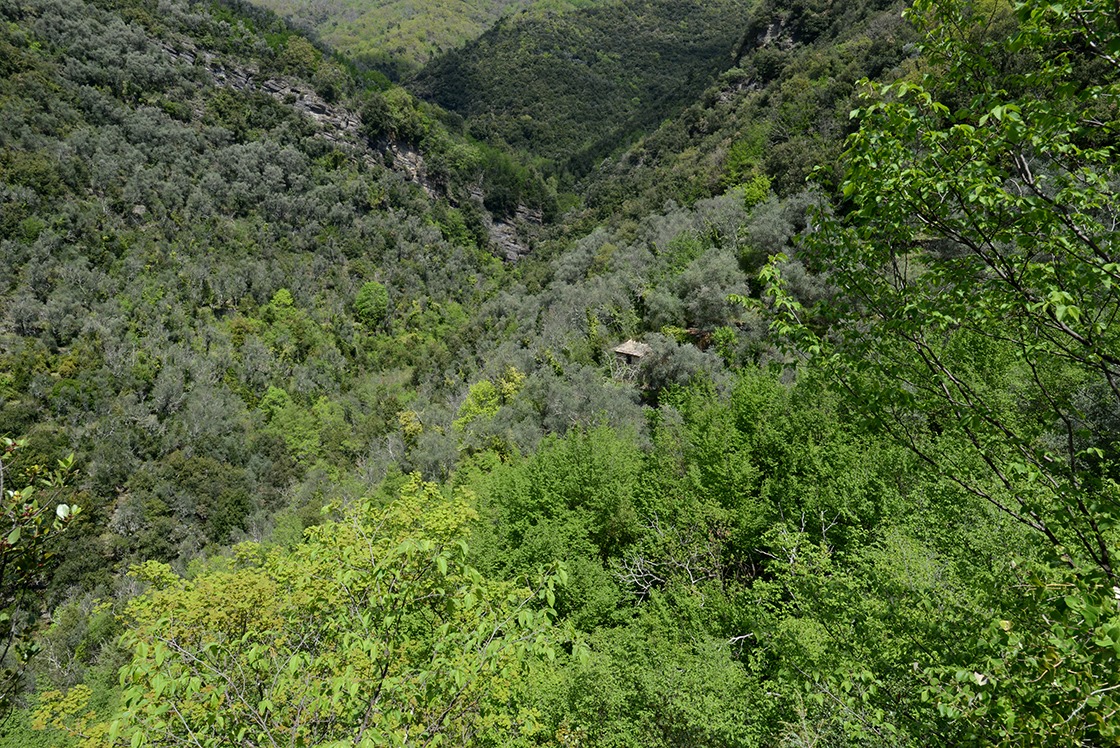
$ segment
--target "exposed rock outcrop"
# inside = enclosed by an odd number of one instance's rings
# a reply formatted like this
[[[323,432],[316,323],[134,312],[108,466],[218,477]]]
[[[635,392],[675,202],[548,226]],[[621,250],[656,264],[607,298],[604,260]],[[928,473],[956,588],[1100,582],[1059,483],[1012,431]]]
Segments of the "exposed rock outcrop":
[[[236,90],[265,93],[308,116],[317,124],[319,136],[331,142],[365,150],[367,162],[373,163],[379,160],[362,133],[360,116],[347,108],[327,101],[309,86],[289,78],[264,76],[254,67],[228,63],[212,53],[200,50],[192,45],[177,46],[165,41],[160,45],[172,58],[191,66],[205,70],[214,84]],[[511,219],[495,219],[483,208],[489,238],[496,253],[511,263],[529,254],[532,247],[525,237],[544,222],[541,211],[520,206]],[[389,156],[392,168],[420,187],[430,197],[436,197],[444,192],[428,178],[422,153],[411,145],[400,141],[388,140],[380,144],[380,154]],[[482,207],[484,195],[480,191],[472,191],[470,199]]]
[[[214,54],[189,46],[181,48],[162,41],[161,46],[171,57],[194,67],[200,67],[208,73],[214,84],[236,90],[266,93],[310,117],[320,126],[320,135],[326,139],[335,142],[352,144],[361,143],[360,127],[362,123],[359,115],[343,107],[328,102],[307,85],[282,77],[265,77],[254,67],[227,63]]]

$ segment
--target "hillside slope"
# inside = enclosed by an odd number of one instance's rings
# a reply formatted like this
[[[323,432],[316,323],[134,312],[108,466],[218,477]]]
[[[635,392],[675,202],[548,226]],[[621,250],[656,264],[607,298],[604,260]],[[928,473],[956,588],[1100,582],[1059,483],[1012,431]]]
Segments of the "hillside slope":
[[[917,40],[912,26],[901,17],[902,4],[885,0],[823,4],[765,2],[756,4],[740,23],[743,35],[735,63],[675,115],[662,121],[614,158],[603,160],[582,180],[580,190],[592,224],[599,220],[637,219],[669,200],[690,203],[742,186],[787,196],[807,189],[811,180],[827,187],[836,185],[845,138],[854,127],[849,114],[858,104],[856,83],[859,79],[888,80],[902,73]]]
[[[731,65],[743,35],[750,0],[717,0],[710,2],[667,0],[614,0],[562,14],[539,12],[508,17],[475,40],[430,62],[409,84],[414,91],[467,118],[468,132],[484,140],[505,143],[549,161],[556,171],[580,174],[634,135],[651,129],[677,108],[692,101],[723,70]]]
[[[471,113],[464,125],[492,143],[462,137],[463,120],[330,57],[263,10],[182,0],[27,0],[0,6],[0,501],[0,647],[26,633],[0,678],[0,748],[274,745],[671,748],[796,746],[1113,745],[1120,739],[1120,532],[1120,224],[1118,19],[1104,0],[1010,4],[917,0],[905,18],[886,0],[761,0],[732,24],[740,36],[698,97],[668,106],[669,117],[628,129],[620,83],[654,91],[691,67],[635,70],[605,46],[585,63],[587,92],[530,90],[542,107],[605,91],[599,108],[562,112],[574,130],[526,132],[517,144],[551,165],[555,182],[499,147],[524,120]],[[655,19],[627,39],[666,33],[662,52],[707,42],[673,37],[668,4],[615,3]],[[585,24],[538,12],[509,20],[510,28],[570,29],[569,53],[581,28],[619,28],[618,17]],[[558,137],[592,154],[597,126],[612,154],[576,181]],[[521,225],[535,224],[529,256],[503,264],[492,244]],[[549,70],[510,49],[508,64],[533,68],[520,83],[548,80]],[[43,544],[28,518],[63,524]],[[559,176],[580,193],[555,198]],[[7,666],[33,659],[21,682]],[[855,93],[861,75],[882,81]]]
[[[289,0],[258,0],[257,4],[274,11],[298,26],[309,30],[324,41],[364,65],[376,67],[396,78],[413,71],[431,59],[478,36],[504,15],[536,4],[561,9],[589,4],[597,0],[421,0],[322,0],[312,3]]]
[[[491,252],[491,229],[498,225],[483,206],[494,169],[517,170],[509,157],[459,140],[402,90],[374,91],[272,17],[184,2],[158,6],[145,0],[41,0],[0,9],[0,205],[0,419],[5,435],[31,437],[26,459],[47,464],[73,450],[87,477],[80,485],[86,516],[50,594],[71,588],[102,589],[128,564],[143,558],[188,560],[209,546],[272,524],[290,484],[322,465],[347,464],[395,427],[403,383],[430,370],[436,389],[453,365],[469,309],[493,293],[505,270]],[[515,173],[501,185],[512,209],[517,209]]]

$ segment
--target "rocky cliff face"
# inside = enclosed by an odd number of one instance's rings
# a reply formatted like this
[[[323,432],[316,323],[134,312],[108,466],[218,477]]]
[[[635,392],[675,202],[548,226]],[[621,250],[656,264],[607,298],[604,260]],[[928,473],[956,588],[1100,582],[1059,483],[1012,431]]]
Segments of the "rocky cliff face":
[[[519,206],[513,219],[509,221],[502,220],[492,221],[488,226],[491,242],[495,247],[497,254],[510,262],[514,262],[529,254],[532,250],[532,245],[526,241],[526,236],[532,234],[533,228],[541,226],[543,222],[541,211]]]
[[[313,119],[319,126],[319,135],[325,139],[339,144],[358,145],[363,143],[360,133],[361,120],[357,114],[341,106],[329,103],[307,85],[283,77],[265,77],[255,67],[229,63],[213,53],[199,50],[191,44],[182,43],[178,45],[162,41],[161,47],[174,59],[205,71],[215,85],[242,91],[264,92]]]

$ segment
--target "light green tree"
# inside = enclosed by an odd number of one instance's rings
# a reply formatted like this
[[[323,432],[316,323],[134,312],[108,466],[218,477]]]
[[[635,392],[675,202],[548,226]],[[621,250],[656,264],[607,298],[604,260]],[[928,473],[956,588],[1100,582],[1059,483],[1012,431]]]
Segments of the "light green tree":
[[[852,114],[861,127],[849,140],[841,211],[810,241],[810,259],[833,280],[836,294],[815,310],[804,310],[781,283],[781,256],[764,271],[777,328],[851,394],[850,402],[945,478],[1028,526],[1050,544],[1052,565],[1023,573],[1024,590],[990,632],[974,632],[990,658],[932,670],[930,694],[944,714],[967,724],[971,738],[983,742],[1098,744],[1115,741],[1120,635],[1115,598],[1120,500],[1116,414],[1120,404],[1120,262],[1116,154],[1119,30],[1113,4],[1088,0],[1068,4],[918,1],[909,13],[924,34],[923,57],[914,73],[889,86],[867,86],[864,104]]]
[[[384,285],[376,281],[369,281],[362,285],[355,299],[354,305],[359,319],[370,328],[374,328],[384,323],[388,311],[389,301],[388,293]]]
[[[543,575],[529,586],[485,579],[466,562],[466,525],[473,516],[465,496],[445,499],[438,487],[414,477],[387,508],[367,500],[348,510],[343,519],[307,530],[307,541],[293,550],[266,551],[253,544],[238,546],[233,564],[184,580],[162,564],[148,561],[133,572],[151,588],[131,603],[129,631],[123,640],[133,657],[122,673],[123,705],[108,738],[135,746],[322,745],[386,746],[463,745],[478,741],[502,742],[535,729],[532,714],[522,704],[519,683],[535,658],[551,654],[553,584],[563,574]],[[82,711],[59,694],[44,699],[47,709]],[[42,714],[39,722],[62,727],[76,722],[64,715]],[[103,734],[103,727],[82,725],[83,734]]]
[[[472,385],[452,424],[453,430],[460,435],[461,449],[489,449],[498,454],[508,456],[513,450],[505,436],[490,431],[490,427],[501,406],[511,403],[524,386],[526,376],[514,367],[508,367],[497,380],[484,379]]]

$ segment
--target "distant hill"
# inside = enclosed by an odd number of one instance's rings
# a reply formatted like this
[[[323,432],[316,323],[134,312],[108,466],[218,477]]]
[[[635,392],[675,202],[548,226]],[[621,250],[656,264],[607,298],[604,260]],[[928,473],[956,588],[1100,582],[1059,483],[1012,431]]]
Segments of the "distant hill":
[[[375,67],[394,77],[416,69],[434,57],[479,35],[505,14],[535,4],[531,0],[372,0],[257,0],[257,4],[270,9],[318,35],[321,39],[359,62]],[[541,5],[556,10],[587,5],[596,0],[549,0]]]
[[[502,141],[553,162],[557,170],[581,174],[634,135],[650,130],[669,114],[692,101],[723,70],[733,65],[747,22],[750,0],[614,0],[562,14],[537,10],[505,18],[479,38],[432,61],[412,82],[412,90],[467,118],[469,133],[488,141]]]

